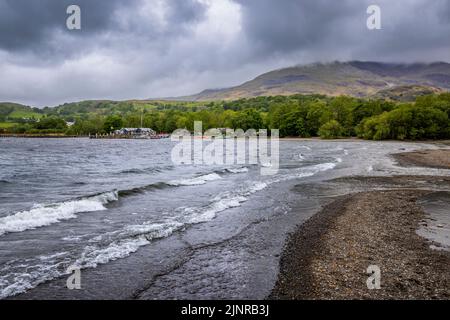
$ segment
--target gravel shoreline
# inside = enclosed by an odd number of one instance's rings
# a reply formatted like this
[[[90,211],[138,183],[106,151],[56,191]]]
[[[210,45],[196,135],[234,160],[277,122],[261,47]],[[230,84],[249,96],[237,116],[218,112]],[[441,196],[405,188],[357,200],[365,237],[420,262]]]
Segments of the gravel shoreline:
[[[450,149],[439,149],[437,150],[425,150],[409,152],[394,154],[392,155],[397,161],[400,165],[407,166],[418,166],[435,168],[446,169],[450,169]]]
[[[303,224],[291,235],[286,243],[280,262],[280,272],[269,299],[450,299],[450,252],[430,249],[430,242],[416,233],[426,215],[417,200],[436,191],[429,185],[450,190],[450,181],[449,177],[433,176],[387,176],[385,177],[347,177],[330,181],[331,183],[363,186],[366,191],[340,196]],[[402,165],[407,165],[450,168],[450,150],[427,150],[392,155]],[[371,289],[367,287],[368,274],[366,269],[371,265],[377,265],[381,271],[381,289]]]
[[[450,256],[449,252],[431,250],[428,242],[416,233],[419,223],[424,217],[424,213],[416,203],[417,198],[431,192],[422,190],[390,190],[364,192],[340,197],[306,222],[291,236],[286,246],[280,262],[280,271],[278,280],[269,298],[274,299],[450,299]],[[369,265],[378,265],[381,270],[381,289],[369,290],[366,283],[368,276],[366,270]]]

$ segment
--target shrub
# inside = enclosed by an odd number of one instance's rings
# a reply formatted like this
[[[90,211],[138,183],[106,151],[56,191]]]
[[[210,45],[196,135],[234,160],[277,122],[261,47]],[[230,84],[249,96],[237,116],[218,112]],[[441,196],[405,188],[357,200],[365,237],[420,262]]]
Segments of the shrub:
[[[328,139],[338,138],[338,137],[342,136],[343,130],[343,129],[339,122],[335,120],[330,120],[319,128],[319,135],[321,138]]]

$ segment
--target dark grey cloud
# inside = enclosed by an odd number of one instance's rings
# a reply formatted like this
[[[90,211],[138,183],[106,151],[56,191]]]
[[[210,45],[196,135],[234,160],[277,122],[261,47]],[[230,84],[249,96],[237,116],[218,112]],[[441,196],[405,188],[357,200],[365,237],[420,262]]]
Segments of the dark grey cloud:
[[[138,36],[148,41],[155,41],[162,37],[182,34],[184,28],[202,17],[204,9],[200,3],[188,0],[168,0],[160,2],[156,1],[134,0],[44,0],[35,1],[23,0],[0,0],[0,48],[11,52],[22,51],[31,51],[35,54],[49,56],[54,60],[62,55],[66,58],[76,53],[89,51],[97,45],[114,45],[119,46],[115,41],[127,36],[133,37]],[[71,4],[76,4],[81,8],[82,18],[82,30],[71,31],[66,28],[66,20],[68,16],[66,10]],[[157,5],[165,9],[164,19],[167,27],[159,26],[151,13],[158,10]]]
[[[51,46],[52,37],[55,31],[66,32],[69,34],[66,26],[66,20],[68,16],[66,12],[67,7],[72,4],[77,4],[82,8],[83,18],[83,29],[77,33],[84,33],[95,34],[98,32],[106,31],[114,28],[113,17],[114,19],[114,12],[120,8],[124,1],[116,0],[98,0],[94,1],[86,0],[41,0],[37,1],[21,0],[1,0],[0,5],[0,48],[8,50],[39,50],[46,46]],[[136,5],[138,1],[133,0],[129,1],[131,5]]]
[[[82,0],[0,0],[0,101],[15,101],[39,106],[56,104],[75,100],[103,98],[120,99],[184,95],[208,88],[215,88],[238,84],[270,69],[311,62],[342,60],[369,60],[411,62],[420,61],[450,61],[450,0],[339,0]],[[66,7],[71,4],[80,5],[82,12],[82,31],[70,31],[66,29]],[[366,9],[371,3],[381,6],[382,30],[369,31],[366,26]]]
[[[290,1],[284,0],[275,2],[272,0],[260,0],[256,1],[236,0],[242,6],[244,17],[243,26],[245,31],[253,46],[269,54],[274,51],[286,52],[305,48],[305,49],[320,45],[326,41],[333,34],[341,27],[340,23],[343,18],[351,17],[354,12],[364,13],[365,9],[364,5],[355,1],[343,0],[339,1],[317,0]]]
[[[269,0],[250,1],[242,0],[234,0],[242,6],[244,17],[244,30],[251,44],[260,49],[258,54],[269,55],[279,52],[297,52],[331,61],[342,56],[358,59],[371,59],[380,60],[401,59],[412,52],[407,52],[413,50],[412,55],[418,60],[432,60],[437,57],[422,53],[426,50],[442,47],[449,48],[450,16],[450,0],[427,1],[423,0],[403,0],[399,1],[379,0],[344,0],[338,1],[316,0],[282,0],[276,2]],[[381,9],[382,30],[370,30],[366,28],[367,7],[372,4],[379,5]],[[449,53],[441,58],[449,61]]]
[[[441,23],[446,24],[450,23],[450,1],[446,0],[440,0],[439,4],[440,8],[439,13],[438,11],[438,16],[441,21]]]

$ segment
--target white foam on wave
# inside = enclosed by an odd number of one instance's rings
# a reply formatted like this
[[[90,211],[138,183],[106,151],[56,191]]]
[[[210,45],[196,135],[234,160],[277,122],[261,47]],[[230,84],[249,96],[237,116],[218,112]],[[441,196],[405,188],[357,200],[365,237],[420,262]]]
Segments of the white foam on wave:
[[[124,258],[135,252],[142,246],[146,245],[150,243],[145,237],[141,236],[134,239],[123,240],[114,242],[103,248],[99,248],[95,246],[87,246],[84,250],[81,257],[77,259],[74,265],[78,266],[82,268],[94,268],[101,264],[105,264],[111,261],[119,259]]]
[[[22,261],[15,261],[15,265],[10,264],[3,268],[0,273],[0,299],[2,299],[22,293],[39,285],[40,284],[66,274],[66,268],[69,263],[68,256],[67,258],[68,252],[60,252],[55,254],[39,256],[36,258],[26,259]]]
[[[244,167],[240,167],[242,168],[230,168],[226,169],[228,172],[237,174],[238,173],[244,173],[248,172],[248,168]]]
[[[268,185],[268,183],[264,182],[258,182],[249,187],[248,192],[247,191],[246,195],[252,194],[258,191],[264,190]]]
[[[106,210],[105,205],[110,202],[118,200],[118,194],[115,192],[109,192],[86,198],[47,205],[37,205],[31,209],[26,211],[22,211],[2,218],[0,218],[0,236],[8,233],[19,232],[49,225],[77,217],[77,213]]]
[[[80,241],[83,237],[84,236],[78,235],[79,236],[73,235],[69,236],[68,236],[61,238],[61,240],[66,241],[72,242],[76,241]]]
[[[166,221],[168,222],[156,223],[146,223],[139,225],[130,225],[119,231],[113,232],[96,237],[96,241],[103,241],[101,240],[112,236],[117,239],[105,246],[97,245],[90,245],[85,248],[80,258],[76,260],[75,265],[81,268],[94,268],[101,264],[105,264],[112,261],[126,257],[135,252],[141,247],[149,244],[152,240],[164,238],[169,236],[174,232],[183,227],[182,223],[174,221]]]
[[[54,254],[37,256],[35,259],[28,259],[25,261],[17,261],[17,264],[8,266],[1,269],[0,284],[0,299],[19,294],[31,289],[44,282],[67,274],[66,270],[68,266],[76,266],[82,268],[94,268],[101,264],[105,264],[112,261],[126,257],[135,252],[141,247],[149,244],[152,240],[166,237],[183,226],[183,224],[175,222],[169,222],[165,223],[151,223],[139,225],[130,225],[117,232],[113,232],[97,238],[98,242],[113,235],[115,240],[104,245],[101,244],[89,245],[84,248],[79,257],[75,260],[69,258],[70,252],[59,252]],[[15,270],[11,270],[14,266]]]
[[[184,218],[187,223],[193,224],[210,221],[214,219],[217,215],[219,213],[231,208],[239,207],[243,203],[247,201],[249,196],[259,191],[263,190],[269,186],[269,184],[265,182],[256,182],[240,190],[238,193],[234,194],[225,193],[224,195],[215,197],[211,203],[208,206],[199,208],[184,208],[185,216]]]
[[[52,259],[59,258],[65,256],[67,256],[69,253],[66,251],[62,252],[58,252],[53,254],[47,255],[42,255],[38,256],[38,259],[42,261],[47,261]]]
[[[248,200],[250,195],[265,189],[269,186],[274,183],[311,176],[319,172],[332,169],[337,165],[334,163],[324,163],[320,164],[314,165],[308,167],[300,168],[301,171],[290,175],[275,178],[265,181],[258,181],[251,184],[234,193],[227,193],[215,197],[209,205],[205,207],[184,208],[184,218],[187,223],[193,224],[210,221],[215,218],[217,214],[228,209],[238,207]]]
[[[264,162],[266,163],[261,163],[261,166],[264,167],[272,167],[272,163],[270,162]]]
[[[195,224],[210,221],[214,219],[217,215],[219,213],[231,208],[239,207],[243,203],[247,201],[249,196],[254,193],[262,190],[266,188],[268,184],[264,182],[256,182],[242,189],[236,193],[231,193],[227,192],[221,195],[215,197],[210,204],[204,207],[195,207],[183,208],[183,221],[188,224]]]
[[[174,180],[169,182],[168,184],[174,186],[184,186],[201,185],[206,183],[210,181],[214,181],[222,178],[216,173],[211,173],[206,175],[198,176],[198,177],[179,180]]]
[[[185,217],[186,222],[190,224],[195,224],[210,221],[216,217],[217,213],[224,211],[230,208],[239,207],[241,203],[247,201],[247,198],[243,196],[236,196],[232,197],[216,200],[218,201],[213,202],[205,208],[185,208]]]
[[[304,177],[303,173],[304,174],[316,174],[320,172],[330,170],[336,167],[336,163],[332,162],[328,162],[326,163],[322,163],[305,167],[298,168],[299,172],[292,175],[294,178],[299,176],[300,174],[300,177]]]

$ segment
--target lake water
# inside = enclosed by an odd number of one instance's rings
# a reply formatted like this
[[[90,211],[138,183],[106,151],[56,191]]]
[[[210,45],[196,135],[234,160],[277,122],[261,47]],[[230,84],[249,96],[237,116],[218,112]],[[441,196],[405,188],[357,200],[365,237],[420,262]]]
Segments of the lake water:
[[[325,200],[311,192],[297,193],[291,192],[292,187],[300,183],[312,183],[349,175],[439,174],[439,169],[402,168],[397,166],[387,154],[422,148],[436,148],[432,145],[391,142],[339,141],[294,141],[284,140],[280,142],[280,169],[276,175],[262,176],[258,165],[209,166],[205,165],[173,165],[170,155],[175,143],[167,140],[18,139],[0,138],[0,299],[20,294],[19,298],[110,298],[117,299],[140,298],[150,299],[211,298],[264,298],[270,291],[276,279],[279,258],[286,236],[298,224],[310,217]],[[81,268],[82,290],[67,290],[67,270],[71,265]],[[335,195],[343,194],[345,190],[334,190]]]

